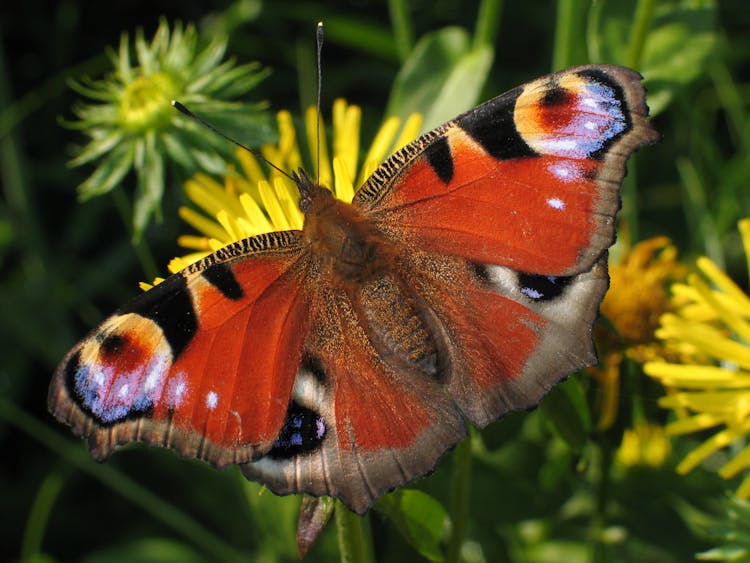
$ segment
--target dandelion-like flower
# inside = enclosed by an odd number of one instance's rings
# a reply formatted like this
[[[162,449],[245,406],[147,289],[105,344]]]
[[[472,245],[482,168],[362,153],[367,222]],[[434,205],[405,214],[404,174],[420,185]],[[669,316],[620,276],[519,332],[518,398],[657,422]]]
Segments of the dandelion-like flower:
[[[179,236],[178,244],[191,252],[171,261],[168,268],[171,273],[177,272],[210,253],[238,240],[266,232],[302,228],[303,216],[298,206],[299,193],[291,180],[274,169],[267,174],[254,155],[239,148],[236,155],[242,172],[230,170],[220,182],[205,174],[197,174],[185,183],[186,194],[199,210],[183,206],[179,212],[183,220],[201,234]],[[392,117],[383,122],[359,167],[361,108],[338,98],[333,104],[332,119],[332,150],[323,135],[318,148],[317,122],[318,118],[316,108],[310,108],[305,115],[305,135],[310,152],[304,160],[291,114],[287,111],[278,112],[279,144],[262,146],[261,152],[266,159],[283,170],[295,171],[306,161],[311,163],[312,175],[320,184],[329,188],[340,200],[351,201],[357,188],[390,153],[402,147],[417,136],[422,122],[421,115],[413,114],[402,124],[398,118]],[[321,121],[321,133],[326,129]],[[140,284],[146,290],[150,285]]]
[[[644,366],[645,372],[660,381],[667,389],[667,395],[660,400],[660,406],[673,410],[677,418],[666,426],[667,434],[680,435],[709,431],[713,435],[688,454],[676,468],[682,474],[689,472],[713,454],[725,448],[729,459],[718,471],[720,476],[727,479],[734,477],[750,466],[750,446],[745,444],[750,431],[750,298],[711,260],[702,256],[696,263],[700,273],[691,275],[685,284],[672,285],[673,298],[679,308],[673,313],[663,315],[657,335],[682,361],[651,361]],[[750,272],[750,219],[743,219],[739,224]],[[750,473],[738,487],[737,496],[750,498]]]
[[[170,106],[171,99],[179,99],[230,134],[241,135],[244,142],[260,144],[272,139],[272,132],[262,104],[251,105],[228,101],[249,91],[268,74],[256,63],[236,66],[233,60],[222,61],[226,47],[226,37],[216,37],[202,50],[198,50],[198,36],[194,27],[175,24],[171,32],[167,20],[162,20],[151,42],[145,41],[142,30],[136,32],[134,43],[137,64],[131,64],[131,46],[127,34],[122,35],[118,51],[108,53],[114,70],[102,80],[83,79],[70,85],[95,103],[82,103],[72,109],[79,120],[69,125],[82,131],[91,138],[70,163],[75,166],[98,161],[95,171],[79,186],[79,195],[83,200],[112,191],[132,169],[136,172],[137,184],[133,215],[134,234],[138,238],[154,212],[159,209],[165,182],[165,155],[189,174],[200,168],[217,173],[225,172],[227,159],[231,153],[226,143],[197,124],[181,116]]]
[[[620,260],[610,265],[610,287],[601,306],[601,311],[611,325],[599,328],[597,335],[597,343],[603,355],[600,367],[590,368],[589,372],[600,384],[598,390],[599,418],[596,426],[603,430],[609,428],[615,421],[619,399],[620,373],[623,360],[627,358],[640,362],[659,356],[660,345],[654,337],[660,315],[668,309],[669,303],[667,283],[684,277],[684,268],[677,260],[677,250],[666,237],[656,237],[638,243],[623,253]]]

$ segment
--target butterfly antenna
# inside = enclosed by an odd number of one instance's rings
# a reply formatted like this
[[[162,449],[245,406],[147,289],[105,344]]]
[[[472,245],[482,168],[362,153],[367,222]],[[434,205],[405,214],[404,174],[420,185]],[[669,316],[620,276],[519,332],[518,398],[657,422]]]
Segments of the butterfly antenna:
[[[291,180],[296,182],[294,177],[264,157],[259,151],[241,143],[227,135],[211,124],[195,114],[178,101],[174,100],[170,104],[185,115],[196,121],[216,134],[233,144],[247,151],[264,162],[269,166],[282,174]]]
[[[320,177],[321,155],[321,107],[322,85],[322,48],[324,40],[324,26],[322,21],[317,23],[316,36],[317,64],[317,75],[316,116],[316,138],[317,142],[316,159],[316,184],[318,184]]]

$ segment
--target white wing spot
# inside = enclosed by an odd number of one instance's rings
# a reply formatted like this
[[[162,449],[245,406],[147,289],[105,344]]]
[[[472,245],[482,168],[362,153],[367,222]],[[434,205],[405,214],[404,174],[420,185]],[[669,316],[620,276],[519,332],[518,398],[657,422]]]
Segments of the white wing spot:
[[[144,388],[147,393],[155,389],[161,378],[162,374],[161,370],[157,369],[152,369],[149,373],[144,384]]]
[[[544,151],[551,154],[556,154],[560,151],[573,151],[578,147],[578,143],[572,139],[558,139],[550,138],[539,142],[539,144]]]
[[[570,171],[566,168],[562,166],[558,166],[552,168],[553,173],[557,176],[562,179],[566,179],[570,177]]]
[[[129,384],[124,384],[120,389],[118,392],[118,396],[124,399],[127,395],[129,390]]]
[[[594,98],[588,97],[586,97],[581,100],[582,104],[592,108],[597,108],[597,102]]]
[[[547,199],[547,204],[551,207],[555,209],[561,210],[565,208],[565,202],[558,198],[554,197],[552,198]]]
[[[218,397],[217,392],[211,391],[206,394],[206,405],[209,410],[214,410],[218,403]]]
[[[595,130],[597,127],[596,123],[592,121],[586,121],[584,124],[584,128],[588,130]]]

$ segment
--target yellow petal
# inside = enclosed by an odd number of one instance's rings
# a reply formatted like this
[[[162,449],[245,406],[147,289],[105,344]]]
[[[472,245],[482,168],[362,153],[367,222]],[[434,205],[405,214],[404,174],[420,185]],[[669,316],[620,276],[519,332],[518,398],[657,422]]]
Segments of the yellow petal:
[[[742,481],[735,494],[740,498],[745,499],[750,498],[750,475],[748,473]]]
[[[742,314],[746,315],[750,315],[750,298],[723,272],[718,267],[714,262],[704,256],[695,261],[697,265],[711,281],[720,289],[736,301],[738,307],[741,307]]]
[[[718,472],[721,477],[725,479],[729,479],[732,478],[740,472],[750,466],[750,446],[746,446],[740,453],[736,455],[729,461],[725,465],[720,468]]]
[[[230,215],[227,211],[223,209],[217,213],[216,217],[220,225],[224,228],[225,232],[224,236],[220,238],[224,246],[225,245],[240,239],[234,217]]]
[[[317,178],[318,183],[324,186],[331,186],[333,176],[325,133],[324,120],[315,107],[310,107],[306,112],[305,117],[306,133],[313,163],[313,169]],[[320,146],[319,153],[317,147]]]
[[[203,215],[188,207],[180,207],[178,211],[180,218],[194,228],[210,237],[221,238],[225,236],[225,234],[220,225],[214,221],[207,218]]]
[[[354,195],[354,188],[352,182],[352,176],[344,159],[335,156],[333,162],[334,167],[335,189],[335,194],[337,198],[343,201],[351,202]]]
[[[392,146],[393,140],[399,126],[400,120],[395,116],[387,119],[381,126],[365,158],[365,165],[360,176],[358,184],[361,185],[384,159],[389,153]]]
[[[272,231],[273,227],[254,199],[248,194],[242,194],[239,198],[245,216],[247,220],[252,226],[254,234],[258,234]],[[262,182],[267,183],[264,179]]]
[[[661,380],[664,385],[682,387],[702,389],[719,388],[750,388],[750,373],[731,370],[719,366],[707,365],[676,364],[664,362],[648,362],[643,367],[645,373]]]
[[[186,235],[180,235],[177,240],[178,244],[182,247],[188,249],[205,251],[209,249],[208,242],[208,238],[204,236]]]
[[[679,419],[668,423],[665,428],[666,432],[670,435],[680,435],[692,433],[700,431],[717,426],[723,423],[723,419],[718,418],[713,415],[706,413],[702,413],[697,415]]]
[[[750,274],[750,218],[746,218],[739,221],[738,226],[742,239],[745,252],[747,269],[749,276]]]
[[[238,148],[235,154],[240,163],[244,175],[251,184],[266,179],[265,175],[255,155],[243,149]]]
[[[396,151],[417,138],[423,122],[423,116],[420,114],[414,113],[408,116],[402,129],[400,134],[393,145],[392,151]]]
[[[283,210],[280,204],[275,191],[268,182],[260,182],[258,187],[260,192],[262,203],[271,221],[274,231],[279,230],[289,230],[291,227]]]
[[[333,139],[334,161],[334,177],[336,172],[336,158],[340,159],[347,170],[351,171],[352,175],[349,180],[350,184],[354,179],[353,175],[357,168],[359,149],[359,134],[361,118],[361,109],[357,106],[351,105],[347,106],[345,100],[337,99],[334,103],[333,110]]]
[[[688,454],[678,465],[676,469],[679,473],[683,474],[687,473],[696,467],[711,455],[720,449],[727,446],[734,440],[742,436],[748,430],[745,424],[742,429],[734,430],[727,429],[714,435]]]

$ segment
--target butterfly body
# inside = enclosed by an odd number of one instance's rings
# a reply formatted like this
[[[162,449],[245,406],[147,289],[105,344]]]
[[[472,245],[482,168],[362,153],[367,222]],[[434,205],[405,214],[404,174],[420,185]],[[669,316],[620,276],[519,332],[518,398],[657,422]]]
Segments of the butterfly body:
[[[466,420],[481,428],[509,411],[533,407],[550,388],[569,373],[596,361],[590,332],[607,285],[606,256],[613,239],[620,184],[630,152],[658,138],[646,118],[645,95],[637,74],[617,66],[593,65],[552,74],[504,94],[427,133],[386,160],[359,189],[352,203],[338,201],[301,171],[295,175],[305,220],[302,230],[270,233],[235,242],[175,275],[115,313],[68,354],[53,377],[49,400],[51,412],[88,440],[93,456],[103,460],[119,444],[136,441],[173,448],[184,456],[204,458],[218,467],[239,463],[246,476],[281,494],[300,492],[337,497],[361,514],[384,492],[431,470],[442,455],[466,434]]]
[[[302,234],[303,241],[308,247],[313,261],[324,270],[325,274],[340,284],[356,284],[376,275],[378,271],[387,268],[391,249],[387,242],[362,213],[354,205],[335,199],[328,189],[318,186],[314,186],[309,204],[301,205],[305,218]],[[303,175],[299,181],[302,185],[311,181]],[[304,195],[307,188],[300,188]]]

